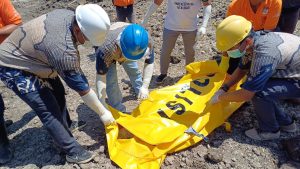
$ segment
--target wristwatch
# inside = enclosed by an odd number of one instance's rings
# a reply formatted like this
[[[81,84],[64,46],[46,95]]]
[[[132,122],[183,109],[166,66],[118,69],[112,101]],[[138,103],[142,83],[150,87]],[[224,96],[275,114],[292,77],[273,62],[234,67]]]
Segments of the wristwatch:
[[[220,88],[224,91],[227,92],[229,89],[228,85],[226,84],[225,84]]]

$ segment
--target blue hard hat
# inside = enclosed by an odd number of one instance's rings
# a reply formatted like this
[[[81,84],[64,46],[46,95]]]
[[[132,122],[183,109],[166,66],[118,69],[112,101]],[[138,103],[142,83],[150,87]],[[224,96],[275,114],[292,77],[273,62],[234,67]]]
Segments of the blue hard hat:
[[[131,24],[124,29],[121,35],[120,44],[122,52],[124,56],[125,57],[130,60],[137,60],[143,57],[145,53],[148,46],[148,32],[141,26],[137,24]]]

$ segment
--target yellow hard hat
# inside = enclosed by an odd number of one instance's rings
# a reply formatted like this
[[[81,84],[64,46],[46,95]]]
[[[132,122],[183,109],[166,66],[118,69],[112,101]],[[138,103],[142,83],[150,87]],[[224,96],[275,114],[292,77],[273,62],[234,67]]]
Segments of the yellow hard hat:
[[[245,19],[244,17],[235,15],[231,15],[223,20],[217,27],[216,34],[216,45],[218,50],[223,52],[228,50],[233,47],[237,44],[239,43],[250,33],[252,26],[251,22]]]

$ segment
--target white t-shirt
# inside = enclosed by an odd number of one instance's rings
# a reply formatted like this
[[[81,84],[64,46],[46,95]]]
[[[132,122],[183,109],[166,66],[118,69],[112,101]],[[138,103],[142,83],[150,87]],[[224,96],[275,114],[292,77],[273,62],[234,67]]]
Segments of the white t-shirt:
[[[201,7],[201,0],[168,0],[167,9],[167,13],[165,19],[165,23],[164,25],[166,29],[177,31],[193,31],[197,29],[198,18],[197,15]]]

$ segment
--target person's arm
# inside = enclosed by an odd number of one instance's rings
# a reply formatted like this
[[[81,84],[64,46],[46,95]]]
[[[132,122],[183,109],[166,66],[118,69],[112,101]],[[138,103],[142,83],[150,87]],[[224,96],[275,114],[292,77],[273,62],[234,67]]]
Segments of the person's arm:
[[[145,54],[145,57],[147,57],[145,61],[143,73],[143,84],[141,88],[140,89],[138,96],[139,99],[144,99],[148,98],[149,94],[149,90],[148,90],[153,73],[154,69],[154,49],[152,48],[147,48],[147,50]]]
[[[96,76],[96,89],[98,98],[103,105],[107,108],[107,106],[105,102],[106,94],[106,75],[102,75],[97,73]]]
[[[4,27],[0,28],[0,35],[8,35],[12,33],[18,26],[22,24],[22,20],[20,14],[16,11],[14,7],[9,0],[3,0],[3,10],[0,11],[0,17],[4,23],[5,25]]]
[[[238,90],[233,92],[226,92],[219,96],[219,100],[221,101],[234,102],[242,102],[251,100],[255,93],[255,92],[250,91],[243,89]]]
[[[112,115],[110,111],[106,109],[104,105],[99,101],[95,92],[91,89],[89,91],[85,91],[86,94],[81,96],[82,100],[84,101],[87,106],[97,113],[100,117],[102,122],[106,125],[112,124],[115,120]]]
[[[90,88],[87,80],[83,73],[81,73],[77,71],[65,71],[61,73],[60,72],[61,76],[69,87],[77,92],[81,97],[85,104],[99,115],[102,121],[105,125],[113,123],[115,121],[110,111],[106,109],[106,108],[98,99],[96,94],[93,89]]]
[[[11,24],[9,25],[7,25],[1,28],[0,29],[0,35],[10,35],[14,30],[18,28],[20,24],[19,25]]]
[[[224,81],[223,86],[227,86],[229,88],[233,86],[237,83],[246,75],[248,71],[246,70],[244,70],[238,67],[230,77]]]
[[[156,12],[156,11],[163,1],[164,0],[154,0],[153,2],[148,9],[148,10],[145,16],[144,17],[143,21],[142,21],[141,25],[145,26],[147,23],[151,15],[155,12]]]
[[[263,29],[267,31],[273,31],[276,27],[278,23],[280,17],[282,6],[282,1],[280,0],[276,0],[275,3],[273,3],[269,10],[269,12],[268,12],[266,20],[264,24]]]
[[[208,21],[210,17],[212,8],[211,3],[210,1],[206,1],[208,2],[203,2],[204,9],[203,12],[203,20],[202,24],[198,29],[197,33],[197,37],[206,33],[206,26],[207,28]]]
[[[237,83],[246,75],[249,70],[249,68],[251,64],[251,62],[244,62],[242,61],[244,60],[240,61],[239,67],[235,70],[231,76],[227,76],[221,88],[215,93],[211,99],[210,103],[213,104],[214,104],[220,101],[220,97],[226,93],[231,87]],[[231,95],[229,99],[230,99],[234,96]],[[247,99],[245,98],[240,98],[243,99]],[[241,59],[246,59],[244,58],[243,58]],[[246,94],[245,95],[246,97]]]

